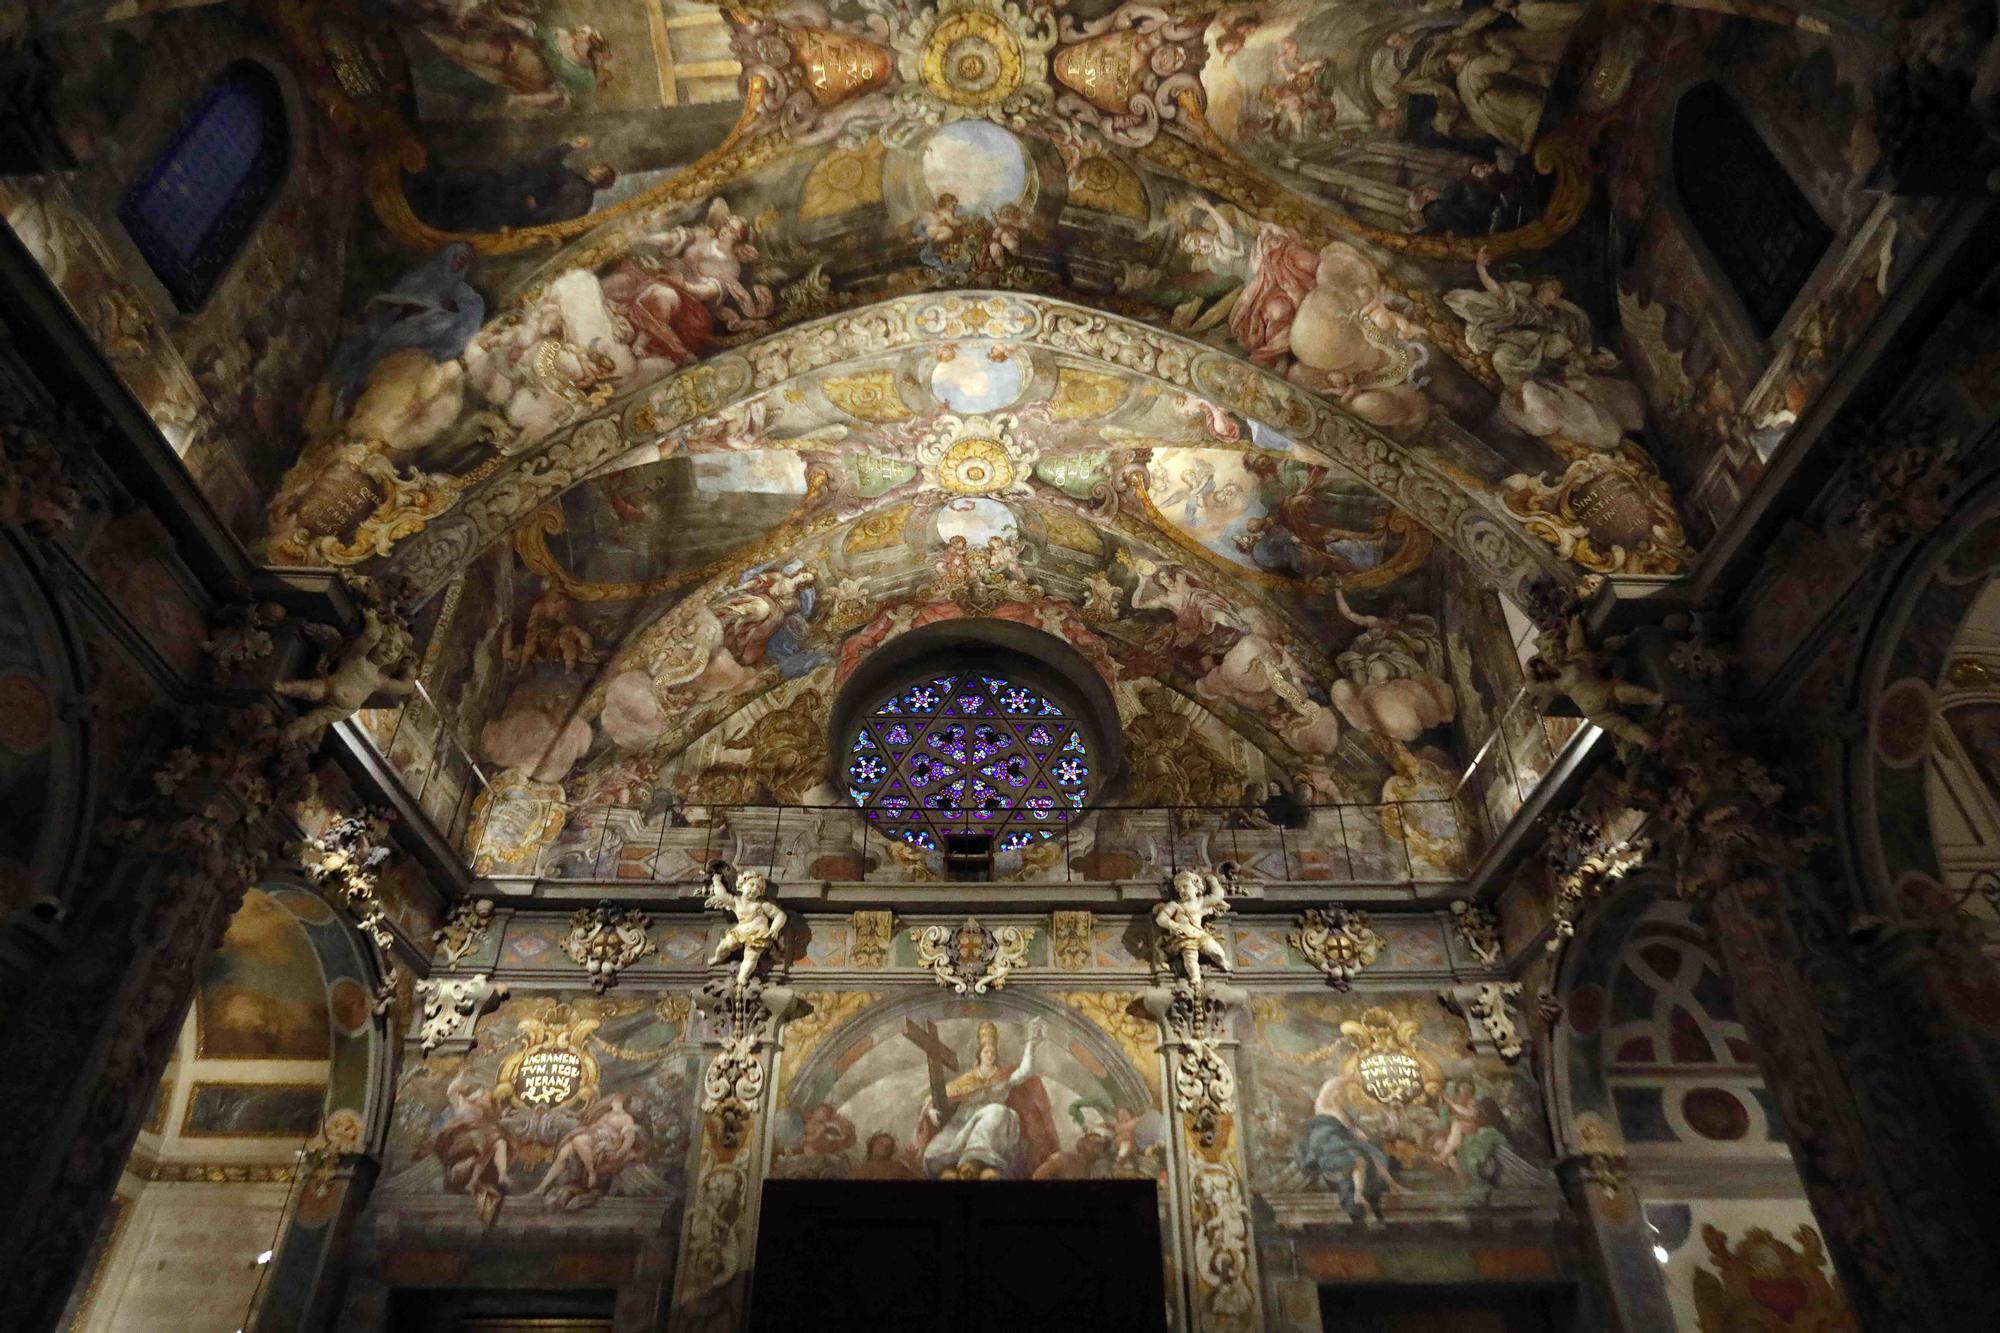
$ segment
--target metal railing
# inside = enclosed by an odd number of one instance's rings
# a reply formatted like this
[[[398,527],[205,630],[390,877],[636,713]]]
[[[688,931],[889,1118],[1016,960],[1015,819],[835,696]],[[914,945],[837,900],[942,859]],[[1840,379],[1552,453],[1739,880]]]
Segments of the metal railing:
[[[1496,839],[1553,767],[1567,742],[1583,724],[1581,717],[1549,716],[1538,711],[1533,695],[1522,689],[1501,712],[1496,726],[1461,778],[1456,794],[1488,843]]]
[[[1391,884],[1446,882],[1462,878],[1474,852],[1459,801],[1442,799],[1292,808],[1280,819],[1264,807],[1102,805],[1054,813],[1043,823],[1050,836],[1021,848],[994,849],[989,881],[1034,883],[1139,879],[1170,874],[1184,866],[1235,862],[1243,879],[1298,883]],[[888,836],[857,807],[836,804],[718,805],[675,808],[579,804],[561,808],[561,832],[533,850],[505,842],[511,830],[535,827],[556,810],[524,810],[509,820],[496,803],[481,831],[483,843],[464,849],[482,874],[560,882],[695,883],[714,858],[763,872],[774,881],[864,881],[949,879],[943,855]],[[995,820],[997,834],[1023,826]]]
[[[1235,861],[1246,878],[1281,882],[1358,884],[1443,882],[1462,877],[1549,772],[1582,719],[1544,716],[1525,690],[1511,699],[1452,795],[1419,800],[1292,807],[1094,805],[1068,811],[1052,837],[1023,849],[995,851],[994,881],[1039,882],[1141,878],[1170,873],[1185,865]],[[847,804],[676,805],[664,799],[648,807],[547,802],[561,829],[546,845],[506,846],[507,828],[533,818],[508,819],[497,809],[475,830],[471,809],[489,780],[422,685],[400,709],[363,712],[361,728],[397,773],[415,803],[482,874],[571,882],[615,880],[663,883],[699,880],[708,861],[719,856],[779,880],[869,880],[945,878],[943,858],[885,836],[860,809]],[[995,823],[995,834],[1024,825]]]
[[[462,846],[470,824],[474,800],[489,783],[485,773],[453,733],[452,726],[420,681],[413,694],[396,710],[364,710],[356,716],[361,729],[403,783],[413,802],[428,816],[439,833],[454,846]]]

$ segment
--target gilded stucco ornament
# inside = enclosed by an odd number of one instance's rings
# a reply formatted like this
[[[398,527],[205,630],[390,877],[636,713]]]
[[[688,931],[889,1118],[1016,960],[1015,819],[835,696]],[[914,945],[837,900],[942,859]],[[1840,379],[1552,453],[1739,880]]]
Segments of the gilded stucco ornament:
[[[916,458],[932,483],[953,496],[1028,494],[1028,478],[1039,454],[1011,417],[968,418],[946,413],[927,426],[916,447]]]
[[[1593,1111],[1578,1114],[1572,1143],[1559,1159],[1559,1165],[1570,1167],[1585,1182],[1598,1188],[1606,1198],[1616,1198],[1626,1187],[1627,1152],[1618,1134],[1605,1119]]]
[[[1087,968],[1092,964],[1094,952],[1094,915],[1088,911],[1055,910],[1051,918],[1051,944],[1053,961],[1057,967],[1069,969]]]
[[[1218,930],[1211,927],[1211,922],[1233,910],[1227,899],[1236,868],[1233,863],[1225,862],[1214,872],[1192,869],[1180,870],[1165,881],[1162,889],[1165,900],[1153,906],[1155,952],[1158,963],[1170,972],[1176,970],[1197,991],[1203,983],[1202,966],[1204,958],[1226,974],[1234,969]]]
[[[1010,0],[942,0],[892,37],[906,89],[899,90],[899,109],[909,118],[933,124],[975,115],[1017,128],[1049,114],[1053,95],[1047,81],[1047,59],[1058,38],[1054,14],[1030,11]]]
[[[493,900],[486,898],[462,900],[455,905],[445,923],[432,933],[433,957],[448,969],[456,969],[459,963],[482,947],[490,938],[496,910]]]
[[[710,967],[721,965],[730,957],[741,955],[735,979],[738,987],[747,986],[761,963],[775,948],[781,961],[788,914],[770,899],[767,877],[755,871],[740,872],[721,860],[709,864],[704,906],[730,914],[734,922],[725,930],[706,961]]]
[[[601,994],[615,984],[619,971],[656,952],[657,946],[648,933],[650,919],[636,908],[621,909],[608,900],[602,900],[593,908],[577,910],[572,916],[569,933],[562,946],[565,953],[588,973],[592,987]]]
[[[1311,908],[1304,911],[1287,935],[1288,943],[1326,975],[1336,990],[1349,990],[1355,978],[1374,961],[1387,942],[1374,928],[1367,912],[1337,906],[1329,908]]]
[[[970,916],[957,928],[940,925],[913,928],[909,934],[916,946],[920,965],[932,972],[939,984],[962,996],[979,995],[1003,988],[1012,972],[1023,964],[1037,927],[1010,925],[989,929]]]
[[[1504,947],[1498,920],[1491,911],[1468,900],[1455,900],[1451,905],[1451,924],[1456,937],[1467,952],[1483,965],[1492,966],[1499,964]]]
[[[1445,1008],[1466,1019],[1473,1047],[1490,1046],[1506,1063],[1517,1061],[1524,1052],[1524,1044],[1515,1017],[1513,1007],[1522,990],[1520,983],[1487,981],[1450,987],[1439,991],[1439,999]]]
[[[375,1013],[385,1014],[394,999],[400,976],[394,962],[395,935],[386,910],[376,892],[380,869],[392,852],[386,841],[390,815],[380,810],[364,810],[361,814],[339,817],[301,848],[301,864],[326,896],[353,915],[358,928],[375,946],[379,978],[375,993]]]
[[[1575,448],[1566,469],[1553,480],[1547,474],[1510,476],[1501,483],[1501,500],[1531,534],[1548,544],[1558,556],[1594,573],[1677,574],[1692,555],[1672,491],[1646,452],[1626,442],[1610,450]]]
[[[1863,551],[1873,555],[1933,533],[1950,515],[1949,497],[1963,481],[1965,471],[1959,461],[1960,444],[1956,436],[1943,436],[1943,415],[1936,408],[1926,406],[1869,422],[1853,433],[1860,438],[1848,441],[1853,450],[1847,484],[1857,497],[1846,515]]]
[[[894,913],[886,910],[858,911],[850,914],[850,935],[849,962],[856,967],[880,969],[887,964],[894,933]]]
[[[1562,957],[1586,908],[1651,855],[1652,843],[1648,838],[1631,834],[1621,836],[1606,832],[1606,826],[1630,828],[1636,821],[1633,811],[1623,810],[1602,816],[1602,823],[1572,808],[1554,815],[1542,851],[1555,887],[1550,910],[1551,932],[1544,946],[1547,957],[1546,978],[1537,995],[1539,1011],[1552,1023],[1561,1013],[1555,994],[1555,981],[1560,972]]]
[[[1209,53],[1205,37],[1210,17],[1207,13],[1180,18],[1153,6],[1127,5],[1094,20],[1082,22],[1067,14],[1061,18],[1061,46],[1051,66],[1054,79],[1065,91],[1057,98],[1057,112],[1093,127],[1113,143],[1142,148],[1158,137],[1163,125],[1181,120],[1183,95],[1199,106],[1206,103],[1200,75]]]
[[[505,984],[492,984],[488,973],[477,973],[465,977],[427,978],[416,982],[416,992],[421,1005],[418,1032],[420,1051],[425,1057],[449,1040],[463,1040],[469,1043],[478,1017],[509,990]]]

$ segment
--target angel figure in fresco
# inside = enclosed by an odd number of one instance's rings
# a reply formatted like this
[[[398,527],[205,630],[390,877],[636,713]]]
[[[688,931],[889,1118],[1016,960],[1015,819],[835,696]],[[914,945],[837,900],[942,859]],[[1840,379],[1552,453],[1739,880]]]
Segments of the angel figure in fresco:
[[[715,346],[717,322],[730,333],[757,331],[776,313],[776,300],[770,286],[750,270],[760,254],[751,240],[751,222],[732,211],[725,198],[713,197],[701,222],[666,226],[637,235],[629,252],[602,278],[603,293],[635,354],[679,365],[698,359]]]
[[[578,1124],[560,1140],[546,1173],[530,1194],[543,1197],[551,1211],[575,1212],[589,1207],[608,1193],[617,1174],[641,1161],[644,1151],[644,1132],[632,1113],[631,1100],[625,1093],[614,1093],[589,1105]]]
[[[741,583],[685,610],[678,606],[642,634],[635,650],[636,663],[615,675],[606,686],[602,720],[607,735],[621,744],[640,744],[657,738],[669,724],[669,708],[679,709],[739,690],[753,681],[766,661],[767,650],[796,645],[796,638],[805,632],[802,618],[782,642],[779,636],[795,618],[809,613],[815,576],[813,570],[793,564],[750,571]]]
[[[1519,1178],[1541,1175],[1539,1169],[1515,1147],[1512,1129],[1497,1098],[1480,1095],[1472,1079],[1457,1079],[1447,1082],[1438,1098],[1437,1131],[1431,1140],[1431,1159],[1483,1196],[1489,1195],[1500,1183],[1504,1174]]]
[[[1334,241],[1316,253],[1294,232],[1267,223],[1259,233],[1250,276],[1229,316],[1230,331],[1256,364],[1283,371],[1294,382],[1337,399],[1363,420],[1392,431],[1415,430],[1428,419],[1429,405],[1421,389],[1428,380],[1419,373],[1430,357],[1423,330],[1397,307],[1378,268],[1353,245]]]
[[[509,1142],[502,1128],[492,1089],[477,1081],[469,1063],[461,1066],[445,1089],[450,1118],[434,1137],[432,1148],[443,1168],[447,1188],[474,1196],[482,1225],[493,1225],[509,1186]]]
[[[781,947],[789,915],[767,897],[768,880],[758,872],[743,872],[735,876],[735,887],[731,889],[724,862],[711,863],[704,906],[732,914],[735,923],[727,928],[707,960],[709,966],[720,965],[733,954],[742,954],[735,981],[739,988],[747,987],[761,960],[773,949]]]
[[[1231,911],[1225,880],[1219,875],[1188,869],[1175,873],[1168,882],[1166,900],[1154,905],[1153,912],[1161,955],[1178,962],[1190,985],[1198,990],[1202,983],[1202,960],[1206,958],[1225,973],[1234,970],[1217,933],[1209,924],[1213,919]]]
[[[1060,1149],[1048,1094],[1036,1070],[1037,1055],[1047,1035],[1041,1019],[1031,1022],[1018,1065],[1001,1064],[999,1027],[991,1021],[981,1022],[976,1031],[976,1055],[971,1068],[959,1073],[959,1057],[942,1042],[933,1023],[905,1022],[904,1035],[926,1052],[931,1091],[920,1108],[912,1142],[927,1178],[967,1180],[1028,1179]]]
[[[1393,606],[1387,615],[1370,615],[1358,612],[1347,602],[1344,591],[1336,589],[1335,601],[1340,614],[1362,631],[1335,660],[1344,678],[1333,683],[1330,697],[1351,726],[1406,745],[1431,727],[1450,721],[1455,715],[1457,701],[1445,676],[1445,654],[1435,618]]]
[[[1392,1189],[1402,1188],[1392,1177],[1390,1160],[1346,1105],[1355,1083],[1351,1076],[1336,1073],[1321,1085],[1295,1151],[1295,1167],[1314,1186],[1333,1188],[1342,1207],[1358,1222],[1370,1211],[1379,1220],[1383,1218],[1382,1198]]]
[[[1566,298],[1557,279],[1499,281],[1492,275],[1483,249],[1475,262],[1481,286],[1446,293],[1444,303],[1465,321],[1467,346],[1489,358],[1503,386],[1501,413],[1514,426],[1540,439],[1558,438],[1595,449],[1616,449],[1626,432],[1644,427],[1643,399],[1630,380],[1609,373],[1618,367],[1616,354],[1597,346],[1587,313]]]
[[[476,95],[498,91],[510,105],[543,112],[568,108],[578,98],[611,81],[611,46],[599,29],[586,25],[563,27],[546,22],[532,5],[511,4],[504,0],[417,0],[418,32],[467,77],[465,91]]]
[[[423,364],[446,363],[461,355],[481,327],[485,312],[485,300],[467,279],[475,254],[468,244],[453,242],[396,280],[389,290],[368,299],[362,310],[362,326],[343,339],[330,357],[324,379],[326,399],[314,405],[313,414],[332,422],[346,417],[378,364],[401,349],[422,353]]]

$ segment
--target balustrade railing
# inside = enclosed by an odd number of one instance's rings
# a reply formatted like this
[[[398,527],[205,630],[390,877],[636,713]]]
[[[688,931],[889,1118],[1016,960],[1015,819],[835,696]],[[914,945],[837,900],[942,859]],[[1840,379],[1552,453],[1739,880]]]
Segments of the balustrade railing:
[[[884,835],[854,806],[794,804],[678,806],[666,796],[645,807],[552,799],[548,784],[503,784],[477,820],[474,804],[490,782],[421,685],[402,708],[361,713],[359,724],[438,831],[462,849],[478,874],[566,882],[627,881],[658,883],[697,881],[712,858],[762,870],[774,880],[916,880],[950,878],[942,856]],[[1005,882],[1106,881],[1170,874],[1181,866],[1236,861],[1244,878],[1293,883],[1374,884],[1445,882],[1461,878],[1554,766],[1582,719],[1544,716],[1524,691],[1512,699],[1452,794],[1413,800],[1309,806],[1091,806],[1048,816],[1051,836],[1021,848],[997,849],[983,878]],[[1021,825],[995,823],[996,836]]]
[[[1290,808],[1105,805],[1080,808],[1047,820],[1048,837],[1017,848],[993,847],[990,865],[971,877],[996,882],[1108,881],[1159,877],[1183,867],[1235,862],[1244,879],[1297,883],[1402,884],[1462,879],[1472,854],[1460,803],[1446,799]],[[740,805],[642,809],[628,806],[533,804],[505,810],[497,796],[467,850],[480,874],[564,882],[635,881],[658,883],[698,881],[714,858],[763,872],[774,881],[922,881],[954,878],[941,853],[882,834],[859,808],[843,805]],[[561,827],[545,845],[529,846],[518,835]],[[1019,826],[996,822],[997,832]]]

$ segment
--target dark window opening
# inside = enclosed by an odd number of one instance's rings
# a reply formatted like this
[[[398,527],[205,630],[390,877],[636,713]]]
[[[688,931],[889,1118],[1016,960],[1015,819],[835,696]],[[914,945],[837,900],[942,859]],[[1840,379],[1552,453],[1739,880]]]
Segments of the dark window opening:
[[[1676,111],[1672,144],[1674,183],[1692,225],[1740,297],[1759,333],[1767,337],[1775,332],[1831,244],[1834,234],[1731,98],[1715,83],[1704,83],[1684,94]]]
[[[240,61],[231,66],[189,114],[159,157],[123,200],[119,220],[182,312],[199,309],[248,240],[262,211],[281,186],[289,163],[289,142],[282,93],[273,74],[254,62]]]

